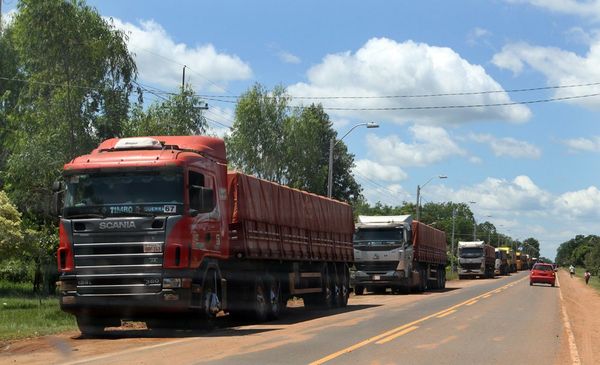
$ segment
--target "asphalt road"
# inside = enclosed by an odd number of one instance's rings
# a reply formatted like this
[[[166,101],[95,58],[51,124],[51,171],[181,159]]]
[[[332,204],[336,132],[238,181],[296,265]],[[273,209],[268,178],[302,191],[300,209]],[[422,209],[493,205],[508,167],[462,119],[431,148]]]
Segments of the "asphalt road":
[[[447,291],[405,295],[369,295],[351,298],[350,305],[344,310],[308,312],[301,308],[291,308],[282,320],[258,325],[222,322],[223,328],[210,331],[176,331],[158,334],[148,330],[116,331],[104,339],[87,340],[72,334],[48,338],[45,346],[32,344],[14,349],[0,356],[0,362],[22,363],[101,364],[109,363],[146,364],[360,364],[500,364],[530,362],[549,364],[556,363],[563,334],[558,288],[546,286],[529,286],[526,271],[508,277],[453,283]]]

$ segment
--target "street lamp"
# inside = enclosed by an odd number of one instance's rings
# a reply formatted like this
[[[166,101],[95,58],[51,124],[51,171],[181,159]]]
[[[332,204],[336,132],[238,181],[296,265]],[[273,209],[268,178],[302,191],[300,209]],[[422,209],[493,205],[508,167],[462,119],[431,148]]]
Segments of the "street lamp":
[[[333,155],[335,144],[341,141],[351,132],[356,128],[361,126],[365,126],[368,128],[379,128],[379,124],[374,122],[368,122],[364,123],[360,123],[355,125],[345,134],[341,138],[336,141],[334,136],[330,141],[329,157],[328,176],[327,195],[330,199],[332,196],[333,174]]]
[[[476,241],[476,230],[477,226],[474,211],[473,214],[473,219],[474,223],[473,230],[473,241]],[[472,205],[477,203],[474,201],[469,201],[469,205],[470,204]]]
[[[417,190],[416,209],[416,220],[419,221],[420,219],[420,192],[422,188],[423,188],[436,177],[440,179],[445,179],[448,177],[445,175],[437,175],[439,176],[434,176],[429,179],[425,184],[417,186]]]

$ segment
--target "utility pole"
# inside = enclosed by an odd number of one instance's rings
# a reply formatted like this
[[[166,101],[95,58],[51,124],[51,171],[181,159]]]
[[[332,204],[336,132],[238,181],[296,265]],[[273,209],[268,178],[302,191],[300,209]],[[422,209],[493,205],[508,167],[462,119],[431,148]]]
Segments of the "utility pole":
[[[456,270],[455,255],[455,224],[456,214],[457,212],[456,207],[453,207],[452,214],[452,225],[451,246],[451,272],[455,272]]]
[[[182,83],[181,88],[182,86],[182,93],[185,88],[185,71],[187,66],[185,64],[183,67],[182,79]]]

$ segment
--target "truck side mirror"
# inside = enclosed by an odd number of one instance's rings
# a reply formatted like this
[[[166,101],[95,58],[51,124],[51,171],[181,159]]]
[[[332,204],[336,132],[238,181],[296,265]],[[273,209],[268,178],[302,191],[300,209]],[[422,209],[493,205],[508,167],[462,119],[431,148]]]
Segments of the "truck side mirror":
[[[203,187],[199,186],[193,186],[190,190],[190,214],[194,216],[200,213],[206,213],[211,212],[214,208],[214,193],[213,189]]]
[[[65,182],[58,180],[53,183],[52,187],[53,195],[51,210],[52,216],[59,216],[63,205],[64,192],[65,188]]]

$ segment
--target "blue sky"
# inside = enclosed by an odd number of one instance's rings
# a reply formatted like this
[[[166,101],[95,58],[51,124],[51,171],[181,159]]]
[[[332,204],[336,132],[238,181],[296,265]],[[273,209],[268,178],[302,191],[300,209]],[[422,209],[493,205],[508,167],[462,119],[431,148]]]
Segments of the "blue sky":
[[[375,121],[382,126],[378,129],[357,129],[344,140],[358,161],[355,175],[369,200],[394,204],[415,199],[416,186],[441,173],[449,179],[432,181],[422,191],[424,201],[476,201],[472,207],[479,220],[489,219],[504,233],[522,239],[532,236],[540,239],[543,256],[554,257],[558,244],[578,234],[599,234],[600,202],[598,158],[600,153],[599,97],[578,97],[600,92],[599,85],[516,92],[508,90],[600,83],[600,1],[550,0],[434,1],[306,1],[298,2],[264,1],[127,1],[90,1],[104,17],[112,17],[115,25],[129,34],[129,47],[136,55],[142,83],[167,91],[175,91],[180,83],[182,64],[188,65],[187,77],[198,93],[219,96],[240,94],[257,81],[270,88],[280,83],[288,87],[290,95],[316,98],[292,100],[296,105],[312,99],[330,108],[395,108],[508,103],[557,98],[576,98],[546,103],[470,108],[413,110],[327,110],[341,135],[358,122]],[[208,116],[214,133],[225,133],[218,123],[231,125],[234,104],[210,100]],[[380,98],[386,96],[465,93],[469,95],[410,98]],[[325,96],[372,97],[368,99],[321,99]],[[15,0],[4,1],[3,11],[11,12],[15,5]]]

